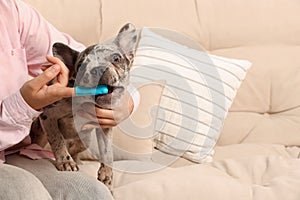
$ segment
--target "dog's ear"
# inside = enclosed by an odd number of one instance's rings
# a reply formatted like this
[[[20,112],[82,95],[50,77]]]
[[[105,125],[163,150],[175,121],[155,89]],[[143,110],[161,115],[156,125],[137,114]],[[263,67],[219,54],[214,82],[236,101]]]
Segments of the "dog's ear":
[[[131,62],[133,59],[134,54],[138,39],[138,35],[136,29],[134,25],[130,23],[127,23],[121,28],[117,36],[114,41],[115,44],[122,49],[126,56]]]
[[[62,43],[55,43],[52,48],[53,54],[53,56],[58,58],[67,66],[70,71],[70,76],[71,78],[74,72],[75,74],[75,65],[77,58],[79,54],[79,52],[70,48],[70,47]]]

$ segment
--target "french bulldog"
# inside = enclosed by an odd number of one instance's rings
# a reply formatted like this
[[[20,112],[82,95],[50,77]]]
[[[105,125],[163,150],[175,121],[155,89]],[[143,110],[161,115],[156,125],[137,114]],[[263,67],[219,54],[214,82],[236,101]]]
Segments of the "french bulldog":
[[[41,115],[33,121],[30,135],[33,143],[37,143],[43,147],[48,141],[55,157],[54,164],[58,170],[65,171],[75,171],[79,170],[76,162],[78,154],[86,149],[88,145],[92,131],[95,129],[99,150],[99,155],[100,167],[98,171],[98,180],[102,181],[112,191],[112,176],[113,178],[112,168],[113,160],[111,128],[103,128],[88,119],[81,117],[77,115],[78,111],[82,109],[82,105],[87,104],[91,104],[101,108],[110,108],[118,103],[123,96],[129,81],[129,73],[133,61],[138,35],[134,25],[128,23],[122,27],[113,41],[105,44],[98,44],[87,47],[84,51],[79,52],[62,43],[55,43],[53,46],[53,56],[60,58],[70,70],[68,87],[72,87],[79,86],[89,88],[94,88],[100,85],[106,85],[108,89],[108,94],[85,96],[80,96],[69,98],[65,98],[50,105],[44,108]],[[88,124],[95,128],[81,128]]]

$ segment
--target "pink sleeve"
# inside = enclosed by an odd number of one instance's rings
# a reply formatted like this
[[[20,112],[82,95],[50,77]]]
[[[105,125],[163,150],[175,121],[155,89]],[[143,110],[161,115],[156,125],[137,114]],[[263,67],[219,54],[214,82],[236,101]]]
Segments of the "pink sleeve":
[[[41,113],[31,108],[24,100],[21,95],[19,91],[18,92],[8,97],[0,102],[1,107],[0,108],[0,151],[4,150],[11,146],[12,146],[21,141],[27,136],[30,130],[32,119]]]
[[[16,0],[17,6],[19,13],[19,29],[20,33],[21,43],[26,50],[27,60],[29,72],[31,76],[37,76],[40,72],[40,65],[46,62],[45,55],[52,55],[52,45],[56,42],[62,42],[79,51],[84,50],[85,46],[78,42],[68,35],[57,30],[54,26],[49,23],[33,8],[27,4],[21,1]]]

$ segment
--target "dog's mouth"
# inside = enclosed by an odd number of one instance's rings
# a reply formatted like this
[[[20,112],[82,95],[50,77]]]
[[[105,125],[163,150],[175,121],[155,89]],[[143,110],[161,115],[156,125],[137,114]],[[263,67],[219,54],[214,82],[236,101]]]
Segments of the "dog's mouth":
[[[122,86],[115,86],[107,85],[108,91],[108,93],[106,94],[99,94],[95,96],[95,105],[98,107],[104,108],[106,107],[110,107],[116,104],[121,98],[125,90],[126,89]]]
[[[114,93],[121,93],[126,89],[122,86],[118,86],[106,85],[108,90],[108,93],[104,94],[98,94],[95,96],[97,100],[98,97],[101,97],[113,94]]]

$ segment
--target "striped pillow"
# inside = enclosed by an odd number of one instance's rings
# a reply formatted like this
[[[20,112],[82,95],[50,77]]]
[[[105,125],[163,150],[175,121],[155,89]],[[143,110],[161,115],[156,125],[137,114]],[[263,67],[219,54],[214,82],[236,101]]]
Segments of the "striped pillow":
[[[173,155],[181,156],[192,161],[200,163],[211,159],[214,147],[222,129],[225,118],[241,83],[251,65],[250,61],[230,59],[209,54],[203,50],[197,50],[173,41],[150,29],[142,28],[141,35],[134,62],[131,77],[132,82],[143,82],[159,80],[166,80],[166,85],[161,98],[158,111],[155,128],[154,142],[155,146],[159,151]]]

